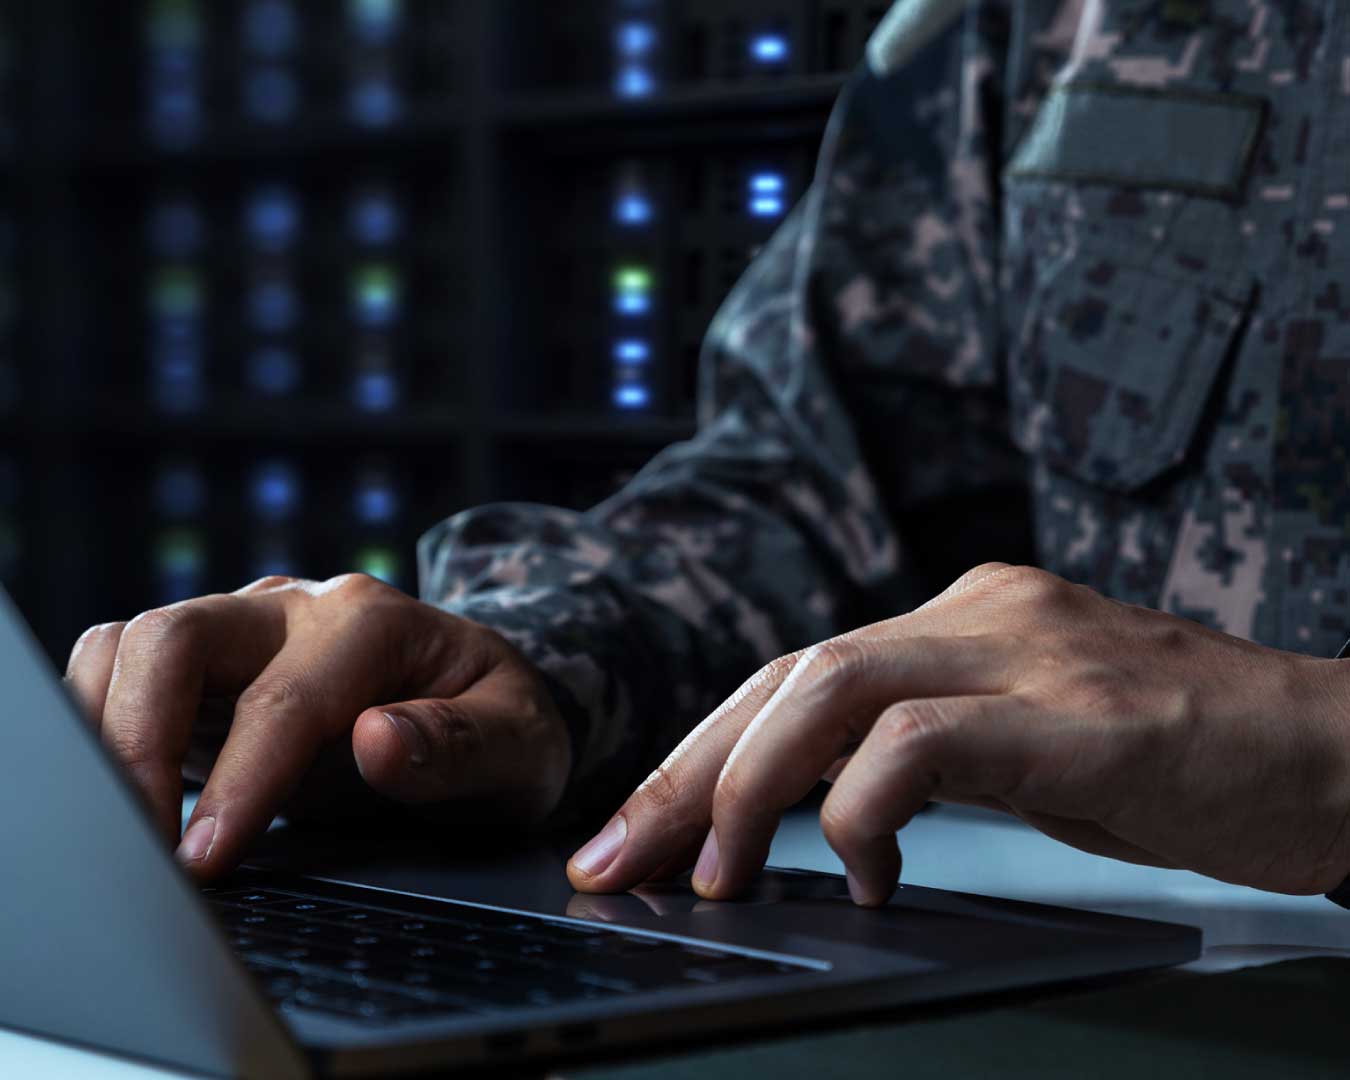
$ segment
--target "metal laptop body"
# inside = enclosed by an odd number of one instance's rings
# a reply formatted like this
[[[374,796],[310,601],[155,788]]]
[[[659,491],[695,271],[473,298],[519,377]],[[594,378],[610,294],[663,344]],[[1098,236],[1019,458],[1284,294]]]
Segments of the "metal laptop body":
[[[621,897],[578,897],[566,885],[559,850],[446,858],[442,852],[364,862],[319,850],[263,855],[246,879],[298,893],[335,891],[354,902],[434,917],[484,908],[537,914],[568,925],[621,924],[635,939],[680,939],[785,964],[774,975],[610,995],[600,1000],[370,1023],[293,1009],[276,1012],[233,952],[197,889],[181,874],[4,595],[0,590],[0,854],[5,894],[0,913],[0,1025],[212,1074],[281,1077],[375,1074],[570,1053],[785,1022],[1179,963],[1200,955],[1200,931],[1191,928],[905,886],[882,911],[862,911],[849,903],[842,881],[829,875],[771,872],[747,902],[711,905],[674,886]]]

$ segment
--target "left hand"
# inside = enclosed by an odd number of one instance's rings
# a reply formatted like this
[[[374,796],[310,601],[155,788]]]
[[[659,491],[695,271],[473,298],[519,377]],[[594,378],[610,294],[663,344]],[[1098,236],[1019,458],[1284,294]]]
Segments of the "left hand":
[[[578,891],[612,893],[695,865],[694,888],[709,900],[735,898],[763,865],[781,815],[823,777],[835,783],[820,812],[825,837],[845,864],[854,900],[869,907],[888,901],[901,869],[895,833],[929,800],[968,803],[1002,810],[1079,849],[1128,861],[1192,870],[1231,882],[1287,893],[1316,894],[1338,887],[1350,872],[1350,666],[1266,648],[1157,611],[1120,603],[1034,568],[989,564],[967,573],[947,591],[914,612],[846,634],[767,665],[703,722],[635,792],[601,833],[571,859],[568,876]]]

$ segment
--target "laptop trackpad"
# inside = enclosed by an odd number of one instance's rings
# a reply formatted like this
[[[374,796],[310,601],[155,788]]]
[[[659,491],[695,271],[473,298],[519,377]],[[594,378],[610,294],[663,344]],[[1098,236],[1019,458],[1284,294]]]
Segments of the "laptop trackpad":
[[[733,902],[706,901],[691,891],[686,878],[669,883],[643,886],[624,895],[575,895],[566,912],[571,917],[656,930],[760,948],[809,953],[809,942],[827,940],[834,946],[848,945],[945,965],[950,934],[962,928],[953,924],[976,921],[953,919],[940,913],[893,906],[875,910],[863,910],[852,903],[843,879],[832,876],[769,870],[740,898]]]

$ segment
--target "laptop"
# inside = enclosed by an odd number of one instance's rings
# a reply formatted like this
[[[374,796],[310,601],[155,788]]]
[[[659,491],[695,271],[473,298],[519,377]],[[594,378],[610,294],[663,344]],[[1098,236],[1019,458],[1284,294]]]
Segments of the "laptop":
[[[4,868],[0,932],[0,1025],[212,1075],[276,1077],[381,1075],[597,1054],[619,1047],[684,1042],[696,1037],[1181,963],[1199,956],[1202,935],[1194,928],[905,886],[885,908],[863,911],[850,903],[843,880],[830,875],[769,869],[749,898],[731,904],[701,901],[680,882],[613,898],[573,895],[562,873],[566,853],[557,847],[493,854],[447,841],[429,857],[396,852],[356,856],[344,834],[266,855],[234,878],[202,891],[179,870],[6,596],[0,591],[0,855]]]

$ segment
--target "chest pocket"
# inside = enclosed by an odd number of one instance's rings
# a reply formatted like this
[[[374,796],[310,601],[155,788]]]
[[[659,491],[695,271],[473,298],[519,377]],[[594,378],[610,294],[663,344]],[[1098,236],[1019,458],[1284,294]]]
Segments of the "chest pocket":
[[[1262,113],[1258,104],[1235,95],[1177,94],[1069,84],[1051,95],[1005,173],[1005,331],[1013,441],[1055,469],[1101,487],[1127,492],[1148,484],[1186,459],[1224,363],[1237,344],[1253,299],[1253,281],[1245,258],[1238,208]]]

